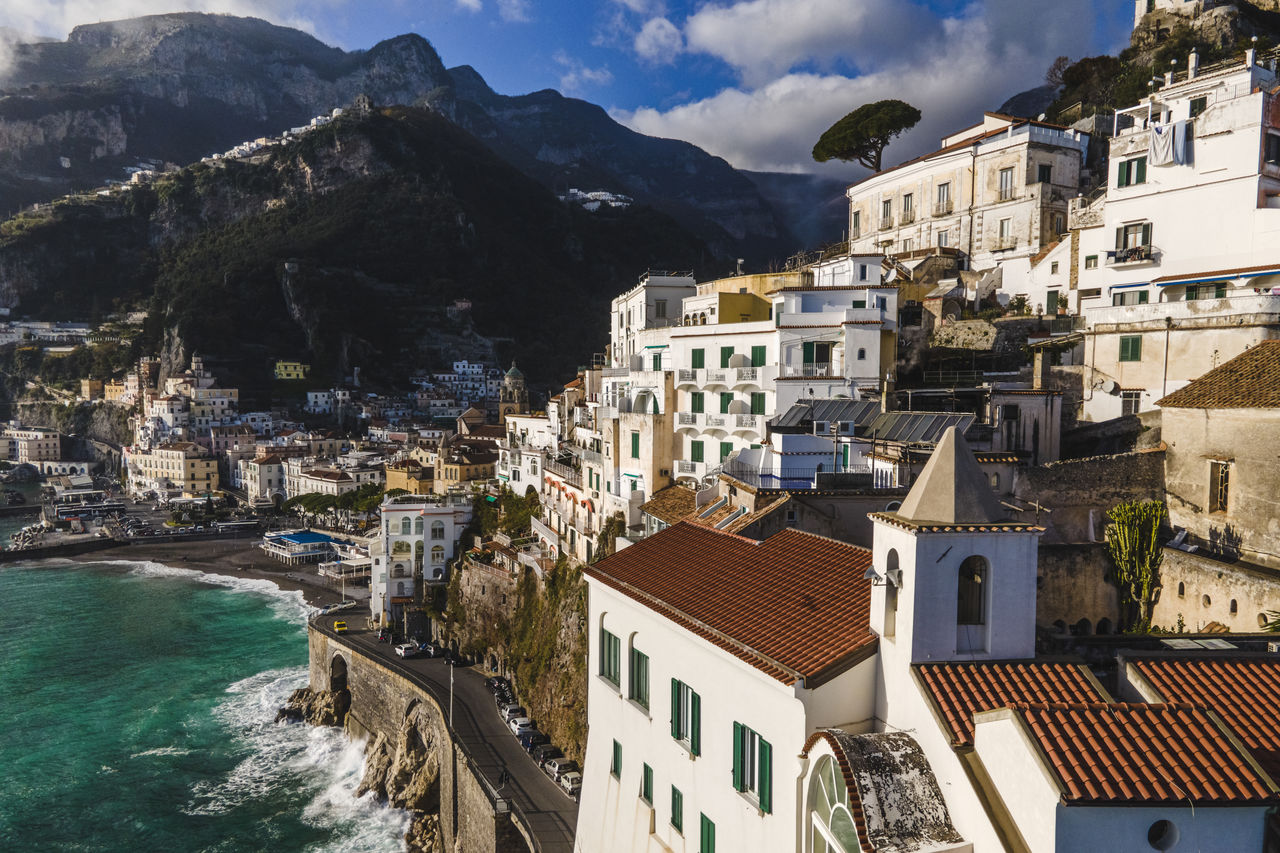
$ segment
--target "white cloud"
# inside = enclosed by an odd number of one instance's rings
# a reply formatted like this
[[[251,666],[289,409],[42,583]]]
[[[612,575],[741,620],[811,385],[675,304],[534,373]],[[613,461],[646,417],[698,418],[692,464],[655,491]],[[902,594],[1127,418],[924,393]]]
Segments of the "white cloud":
[[[646,61],[658,64],[667,64],[674,63],[675,59],[684,50],[684,40],[679,30],[667,18],[657,17],[647,21],[634,39],[634,48],[637,54]]]
[[[666,6],[664,0],[614,0],[612,1],[638,14],[652,16],[665,14],[666,10]]]
[[[499,15],[504,22],[528,22],[532,20],[529,8],[529,0],[497,0]]]
[[[590,68],[574,57],[570,56],[563,51],[557,51],[553,57],[554,61],[562,67],[563,71],[560,78],[560,90],[564,95],[575,96],[580,95],[588,87],[608,86],[613,80],[613,74],[606,68]]]
[[[923,114],[920,124],[886,149],[887,165],[935,149],[942,135],[973,123],[982,109],[993,109],[1014,93],[1042,84],[1045,69],[1057,54],[1085,55],[1095,42],[1094,22],[1107,0],[1057,0],[1051,9],[1037,4],[1035,27],[1026,25],[1026,0],[976,0],[958,16],[941,19],[909,0],[746,0],[732,5],[707,5],[687,19],[684,32],[687,53],[705,52],[726,61],[737,72],[742,83],[703,99],[666,109],[648,108],[615,113],[616,119],[645,134],[687,140],[743,169],[818,172],[853,180],[863,173],[858,165],[813,163],[811,146],[828,126],[862,103],[897,97],[915,105]]]
[[[482,0],[456,0],[457,7],[466,11],[474,13],[482,11]]]

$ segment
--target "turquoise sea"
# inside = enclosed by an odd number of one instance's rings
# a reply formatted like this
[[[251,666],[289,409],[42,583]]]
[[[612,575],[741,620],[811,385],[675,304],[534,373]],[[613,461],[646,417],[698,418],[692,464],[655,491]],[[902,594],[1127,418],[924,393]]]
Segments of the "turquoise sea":
[[[284,593],[268,582],[215,576],[151,563],[119,562],[80,564],[46,562],[0,566],[0,846],[7,851],[325,851],[401,851],[409,815],[353,796],[362,768],[362,752],[339,731],[273,722],[277,710],[292,690],[307,683],[306,606],[299,592]]]

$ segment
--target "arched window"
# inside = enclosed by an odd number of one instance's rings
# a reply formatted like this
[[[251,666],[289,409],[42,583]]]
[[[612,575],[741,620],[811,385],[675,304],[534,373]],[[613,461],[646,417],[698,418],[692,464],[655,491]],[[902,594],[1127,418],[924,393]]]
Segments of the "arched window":
[[[1179,582],[1177,590],[1177,594],[1179,598],[1185,597],[1185,585],[1183,582]]]
[[[848,807],[848,791],[842,773],[831,756],[823,755],[816,764],[809,787],[808,798],[810,850],[826,853],[858,853],[861,849],[853,819]]]
[[[444,540],[445,536],[445,524],[441,521],[437,520],[432,523],[431,528],[431,540]]]
[[[419,540],[414,543],[414,563],[415,569],[421,569],[423,564],[424,545],[422,541]]]
[[[1112,633],[1111,623],[1108,618],[1104,618],[1099,620],[1095,628],[1095,635],[1108,635]]]
[[[993,473],[991,476],[991,485],[993,489],[998,490],[1000,487],[1000,477],[998,473]]]
[[[441,546],[436,546],[432,548],[431,555],[432,564],[437,565],[442,564],[445,560],[445,549]]]
[[[408,516],[404,516],[401,520],[401,535],[411,535],[411,518]]]
[[[885,602],[883,636],[889,638],[895,637],[896,627],[896,616],[898,605],[898,583],[895,579],[900,578],[899,557],[896,549],[891,549],[887,556],[885,566]]]
[[[1229,603],[1229,611],[1230,615],[1237,615],[1238,611],[1238,607],[1237,600],[1233,599]]]
[[[986,625],[985,589],[988,573],[987,561],[980,556],[973,555],[967,558],[961,564],[959,570],[957,602],[957,625]]]
[[[414,520],[414,531],[413,531],[415,535],[420,535],[423,533],[423,529],[424,521],[422,517],[419,517]]]
[[[1090,636],[1092,627],[1090,620],[1086,618],[1082,618],[1072,627],[1072,634],[1076,636]]]
[[[397,581],[397,596],[405,596],[405,583],[402,581]]]
[[[865,348],[859,348],[857,352],[857,360],[866,360],[866,352]]]

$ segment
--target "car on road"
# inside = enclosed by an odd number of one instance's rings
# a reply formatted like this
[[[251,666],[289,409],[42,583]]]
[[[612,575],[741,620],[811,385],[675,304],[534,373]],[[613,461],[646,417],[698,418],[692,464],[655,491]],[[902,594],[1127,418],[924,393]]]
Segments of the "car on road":
[[[562,776],[570,772],[580,772],[580,767],[576,761],[564,757],[560,757],[546,761],[544,768],[550,777],[559,783]]]
[[[415,657],[420,653],[417,644],[411,643],[404,643],[396,646],[394,650],[396,655],[403,658],[410,658]]]
[[[419,647],[424,657],[433,658],[442,657],[445,653],[444,647],[434,642],[424,642]]]
[[[580,772],[576,771],[572,771],[564,774],[559,781],[560,786],[565,793],[576,800],[580,792],[582,780],[582,776]]]
[[[533,725],[532,719],[523,714],[509,718],[507,721],[508,728],[514,733],[518,733],[518,729],[523,728],[527,729]]]
[[[559,747],[549,743],[544,744],[537,746],[531,751],[531,756],[535,762],[540,768],[544,768],[546,763],[553,759],[563,757],[563,752]]]
[[[322,607],[320,611],[321,615],[344,611],[355,607],[358,603],[353,600],[345,600],[340,602],[327,605]]]
[[[333,625],[334,633],[345,633],[348,631],[348,627],[347,622],[343,621],[336,621]]]
[[[527,710],[523,706],[516,704],[508,704],[498,708],[505,722],[509,722],[512,718],[526,716]]]
[[[549,735],[535,729],[520,736],[520,745],[527,751],[531,751],[536,747],[550,742]]]
[[[510,682],[505,677],[499,676],[494,676],[486,680],[486,685],[491,692],[497,693],[505,690],[510,691]]]
[[[500,708],[505,705],[509,705],[517,703],[517,698],[509,692],[495,694],[495,700],[498,707]]]

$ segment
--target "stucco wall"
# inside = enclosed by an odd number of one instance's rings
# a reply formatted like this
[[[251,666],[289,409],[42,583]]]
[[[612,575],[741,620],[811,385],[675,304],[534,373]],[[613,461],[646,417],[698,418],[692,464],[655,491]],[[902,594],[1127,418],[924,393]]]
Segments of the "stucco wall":
[[[1105,620],[1102,633],[1111,633],[1118,629],[1120,617],[1119,590],[1106,579],[1112,565],[1103,544],[1057,545],[1042,545],[1039,550],[1036,606],[1037,624],[1040,628],[1069,627],[1087,635],[1099,632],[1099,625]]]
[[[1152,623],[1169,629],[1175,626],[1180,614],[1187,631],[1197,631],[1212,621],[1220,622],[1233,632],[1255,632],[1260,630],[1259,618],[1264,611],[1280,609],[1280,573],[1240,563],[1229,563],[1166,547],[1160,573],[1160,592],[1153,611]],[[1230,612],[1233,602],[1237,608],[1235,613]]]
[[[1107,512],[1121,502],[1133,500],[1159,500],[1164,498],[1164,454],[1158,450],[1136,452],[1061,461],[1042,466],[1020,469],[1014,481],[1013,493],[1021,503],[1038,502],[1050,511],[1040,513],[1038,523],[1047,529],[1041,542],[1049,544],[1103,542]],[[1020,521],[1037,521],[1033,510],[1020,515]]]

